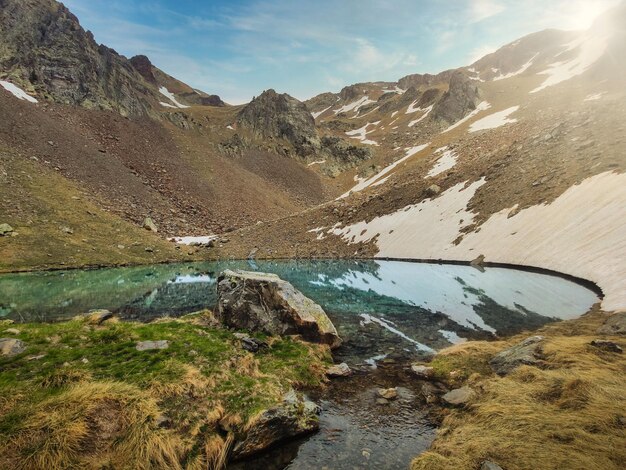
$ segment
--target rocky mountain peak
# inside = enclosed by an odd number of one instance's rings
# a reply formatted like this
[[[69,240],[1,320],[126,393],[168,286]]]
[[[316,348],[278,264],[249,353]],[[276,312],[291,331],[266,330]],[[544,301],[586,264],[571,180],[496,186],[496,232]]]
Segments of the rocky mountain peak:
[[[273,88],[265,91],[259,96],[255,98],[241,110],[237,117],[237,123],[240,128],[249,130],[257,137],[265,139],[281,138],[287,140],[294,148],[298,156],[305,157],[315,154],[319,151],[321,144],[315,125],[315,121],[308,109],[303,103],[287,94],[278,94]]]
[[[138,55],[131,58],[130,62],[133,66],[145,80],[151,83],[156,85],[157,81],[154,75],[153,70],[153,66],[150,60],[147,56],[143,55]]]

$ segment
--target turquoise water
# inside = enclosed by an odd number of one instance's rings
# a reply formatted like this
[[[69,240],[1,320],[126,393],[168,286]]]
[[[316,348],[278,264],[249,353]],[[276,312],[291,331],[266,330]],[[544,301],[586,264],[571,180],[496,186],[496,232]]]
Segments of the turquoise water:
[[[398,352],[420,355],[471,338],[487,338],[534,329],[550,321],[576,317],[586,312],[597,299],[596,294],[583,286],[556,276],[503,268],[486,268],[483,272],[468,266],[390,261],[323,260],[307,261],[214,262],[158,265],[133,267],[12,274],[0,275],[0,316],[18,321],[56,321],[69,318],[95,308],[106,308],[127,319],[145,321],[164,316],[176,316],[214,306],[216,300],[215,281],[220,271],[227,268],[272,272],[291,282],[325,309],[346,341],[345,355],[371,363]]]

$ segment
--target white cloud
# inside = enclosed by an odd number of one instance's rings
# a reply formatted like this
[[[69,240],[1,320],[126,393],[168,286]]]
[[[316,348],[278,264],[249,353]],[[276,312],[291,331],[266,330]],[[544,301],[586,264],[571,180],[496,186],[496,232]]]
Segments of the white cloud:
[[[479,22],[496,15],[504,11],[505,7],[499,0],[470,0],[470,22],[475,23]]]

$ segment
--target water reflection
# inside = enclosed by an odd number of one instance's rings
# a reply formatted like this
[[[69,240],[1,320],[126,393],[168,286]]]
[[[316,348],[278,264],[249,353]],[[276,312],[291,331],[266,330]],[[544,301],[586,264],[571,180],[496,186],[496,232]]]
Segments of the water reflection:
[[[536,328],[555,319],[573,318],[587,311],[597,298],[594,292],[561,277],[503,268],[487,268],[483,272],[467,266],[385,261],[326,260],[322,261],[258,261],[252,264],[245,261],[178,264],[56,272],[13,274],[0,276],[0,316],[18,321],[54,321],[68,318],[95,308],[106,308],[126,318],[145,321],[162,316],[177,316],[215,305],[215,281],[221,269],[232,268],[273,272],[286,279],[325,308],[347,342],[344,355],[371,363],[400,351],[421,354],[470,338],[485,338]]]

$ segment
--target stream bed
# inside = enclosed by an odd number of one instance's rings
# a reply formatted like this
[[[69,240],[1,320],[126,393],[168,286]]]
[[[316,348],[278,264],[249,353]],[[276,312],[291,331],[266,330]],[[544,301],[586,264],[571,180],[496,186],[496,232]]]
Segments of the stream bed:
[[[420,384],[407,373],[406,366],[452,344],[474,339],[490,339],[536,329],[549,322],[579,317],[599,299],[597,293],[573,281],[553,275],[506,268],[479,269],[461,265],[369,260],[286,260],[209,262],[12,274],[0,275],[0,319],[7,318],[19,322],[48,322],[64,320],[96,308],[105,308],[128,320],[147,321],[166,316],[177,316],[215,306],[216,298],[215,282],[223,269],[242,269],[276,273],[324,307],[345,342],[334,354],[336,362],[346,362],[357,372],[351,377],[337,380],[320,395],[312,397],[322,405],[321,429],[317,434],[289,443],[251,461],[230,465],[231,469],[386,469],[407,468],[412,458],[429,447],[434,437],[435,426],[429,421],[418,397]],[[381,404],[375,394],[378,388],[398,387],[399,399]]]

